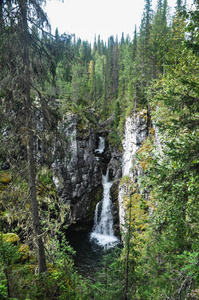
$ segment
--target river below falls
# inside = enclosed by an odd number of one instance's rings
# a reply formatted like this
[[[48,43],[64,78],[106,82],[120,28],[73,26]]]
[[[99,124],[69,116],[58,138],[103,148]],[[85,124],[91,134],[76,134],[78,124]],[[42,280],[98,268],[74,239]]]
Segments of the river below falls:
[[[93,241],[90,241],[90,233],[86,232],[73,232],[75,231],[69,233],[68,232],[66,236],[69,243],[76,252],[74,256],[74,264],[79,274],[84,278],[88,279],[93,282],[94,282],[96,277],[96,273],[102,270],[103,266],[102,262],[104,257],[106,253],[112,251],[113,248],[106,250],[104,248]]]

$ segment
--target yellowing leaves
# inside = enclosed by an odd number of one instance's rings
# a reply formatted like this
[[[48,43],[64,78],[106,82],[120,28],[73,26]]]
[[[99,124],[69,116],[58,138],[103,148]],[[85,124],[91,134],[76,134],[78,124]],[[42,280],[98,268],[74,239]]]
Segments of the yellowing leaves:
[[[30,250],[28,245],[26,244],[21,244],[19,247],[18,251],[21,255],[22,262],[23,261],[24,261],[28,259],[30,255]]]
[[[151,164],[153,160],[151,153],[153,148],[152,147],[151,141],[148,138],[145,142],[144,140],[142,147],[138,150],[137,154],[138,152],[139,158],[139,164],[142,169],[145,170],[149,167],[150,167]]]
[[[94,73],[94,62],[92,59],[89,64],[89,78],[90,80],[93,79]]]
[[[19,236],[16,234],[12,233],[8,233],[3,235],[3,239],[7,242],[8,242],[12,244],[17,244],[19,240]]]
[[[11,182],[12,181],[12,177],[11,174],[10,174],[6,172],[2,173],[0,173],[0,183],[5,184],[7,184]]]
[[[148,207],[145,201],[143,201],[142,197],[135,185],[133,184],[132,188],[131,189],[131,193],[130,195],[125,197],[124,200],[124,204],[126,211],[126,218],[127,222],[129,222],[134,226],[136,231],[145,230],[147,227],[147,221],[146,223],[148,216]],[[129,218],[130,215],[130,220]]]

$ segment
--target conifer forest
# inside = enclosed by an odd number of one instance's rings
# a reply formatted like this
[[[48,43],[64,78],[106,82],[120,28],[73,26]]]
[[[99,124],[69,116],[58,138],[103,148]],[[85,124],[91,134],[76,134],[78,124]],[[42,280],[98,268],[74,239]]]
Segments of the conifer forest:
[[[186,1],[176,0],[175,10],[171,13],[166,0],[157,0],[156,7],[152,10],[152,0],[145,0],[140,27],[132,28],[132,36],[123,34],[120,39],[112,35],[106,42],[97,35],[92,44],[71,34],[60,34],[58,28],[53,34],[44,8],[45,0],[0,0],[0,295],[0,299],[27,300],[189,300],[199,299],[199,0],[194,0],[192,6],[186,6]],[[98,201],[108,196],[109,213],[113,211],[111,234],[119,241],[112,247],[105,247],[100,268],[92,274],[92,280],[80,272],[74,261],[78,255],[68,239],[69,235],[93,230],[95,234],[104,223],[95,224],[104,208]],[[128,168],[124,165],[129,152]],[[128,141],[131,135],[134,142]]]

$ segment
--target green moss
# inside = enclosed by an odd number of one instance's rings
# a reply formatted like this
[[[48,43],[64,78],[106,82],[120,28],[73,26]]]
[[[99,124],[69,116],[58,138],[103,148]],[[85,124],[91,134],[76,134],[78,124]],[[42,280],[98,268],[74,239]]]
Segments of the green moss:
[[[130,177],[131,176],[127,175],[123,177],[120,182],[120,186],[125,183],[129,183],[130,179]]]
[[[13,233],[6,233],[8,234],[3,234],[3,239],[7,242],[11,243],[12,244],[17,244],[20,239],[18,235]]]
[[[12,177],[10,173],[8,172],[1,172],[0,175],[0,183],[4,184],[8,184],[8,183],[12,182]]]
[[[94,216],[96,204],[102,199],[103,194],[103,190],[102,186],[101,186],[97,188],[91,192],[90,197],[90,204],[89,208],[90,208],[89,214],[91,217],[92,219]]]
[[[52,174],[51,170],[48,169],[44,167],[41,167],[43,168],[39,171],[37,177],[38,175],[38,180],[44,185],[48,185],[53,183]]]
[[[29,259],[30,255],[30,250],[28,245],[26,244],[21,244],[19,247],[18,251],[21,255],[21,260],[24,261]]]

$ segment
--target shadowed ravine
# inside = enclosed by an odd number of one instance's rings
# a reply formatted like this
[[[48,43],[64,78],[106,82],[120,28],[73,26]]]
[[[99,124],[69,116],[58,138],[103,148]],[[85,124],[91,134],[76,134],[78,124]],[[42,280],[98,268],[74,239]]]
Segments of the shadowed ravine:
[[[119,238],[114,235],[113,223],[112,206],[110,191],[112,183],[109,179],[109,169],[107,168],[106,174],[102,176],[103,195],[102,199],[98,202],[95,209],[94,224],[92,230],[89,232],[73,232],[68,234],[67,237],[71,245],[76,252],[76,255],[74,256],[75,264],[78,270],[78,273],[87,278],[93,281],[95,277],[96,272],[102,268],[102,264],[103,258],[108,251],[120,243]],[[95,151],[96,159],[99,160],[104,151],[105,145],[105,140],[103,137],[99,137],[99,143],[98,147]]]

